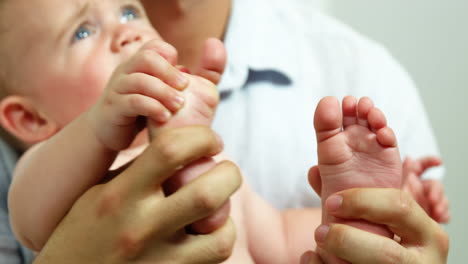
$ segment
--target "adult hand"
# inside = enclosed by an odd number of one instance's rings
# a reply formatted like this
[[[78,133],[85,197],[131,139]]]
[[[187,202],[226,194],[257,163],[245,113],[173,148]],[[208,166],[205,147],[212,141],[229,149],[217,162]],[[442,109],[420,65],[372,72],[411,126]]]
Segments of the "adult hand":
[[[223,162],[186,185],[172,195],[165,197],[160,184],[184,165],[200,158],[212,156],[221,151],[222,145],[210,128],[198,126],[168,130],[158,136],[143,154],[118,176],[106,183],[94,186],[79,199],[55,231],[36,260],[35,264],[50,263],[127,263],[131,262],[144,263],[218,263],[228,258],[235,240],[234,225],[229,221],[212,233],[204,235],[189,235],[185,233],[184,227],[211,214],[224,204],[240,185],[241,177],[238,168],[230,162]]]
[[[362,189],[351,189],[336,193],[327,199],[326,208],[329,213],[339,218],[352,219],[363,219],[374,223],[386,225],[397,236],[395,240],[363,231],[347,225],[335,224],[328,226],[321,226],[316,230],[317,252],[326,251],[352,263],[405,263],[409,264],[446,263],[449,245],[448,235],[436,222],[432,220],[408,193],[394,189]],[[316,259],[312,259],[316,262],[309,261],[309,263],[321,263]],[[312,253],[306,253],[304,259]]]

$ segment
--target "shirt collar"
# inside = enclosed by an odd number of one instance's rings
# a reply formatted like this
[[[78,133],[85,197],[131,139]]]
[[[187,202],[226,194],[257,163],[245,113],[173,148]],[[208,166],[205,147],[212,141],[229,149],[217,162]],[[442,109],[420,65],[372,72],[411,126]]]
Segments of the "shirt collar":
[[[278,72],[291,79],[294,71],[295,51],[297,47],[291,33],[293,29],[287,28],[288,24],[284,20],[290,18],[284,16],[284,12],[280,14],[275,1],[257,0],[233,0],[229,22],[226,33],[225,42],[228,54],[228,60],[226,70],[219,86],[220,93],[242,87],[247,81],[250,70],[260,71],[269,70]]]

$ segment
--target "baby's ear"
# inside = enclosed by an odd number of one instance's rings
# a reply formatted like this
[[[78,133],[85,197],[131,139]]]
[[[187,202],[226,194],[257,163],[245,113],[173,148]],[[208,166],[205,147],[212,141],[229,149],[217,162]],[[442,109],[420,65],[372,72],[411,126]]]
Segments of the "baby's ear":
[[[34,144],[49,138],[58,130],[58,125],[41,114],[30,100],[21,96],[12,95],[6,97],[0,101],[0,123],[4,129],[24,143],[29,144]]]

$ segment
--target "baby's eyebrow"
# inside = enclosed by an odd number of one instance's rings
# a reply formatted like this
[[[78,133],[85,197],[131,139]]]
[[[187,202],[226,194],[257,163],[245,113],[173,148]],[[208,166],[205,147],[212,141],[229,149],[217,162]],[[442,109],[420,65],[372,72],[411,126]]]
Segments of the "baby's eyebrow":
[[[59,40],[63,38],[63,37],[66,33],[70,25],[75,21],[86,14],[90,8],[91,6],[90,1],[86,1],[81,7],[75,9],[77,10],[77,11],[73,13],[74,14],[70,16],[63,25],[64,25],[63,28],[58,36],[58,38]]]

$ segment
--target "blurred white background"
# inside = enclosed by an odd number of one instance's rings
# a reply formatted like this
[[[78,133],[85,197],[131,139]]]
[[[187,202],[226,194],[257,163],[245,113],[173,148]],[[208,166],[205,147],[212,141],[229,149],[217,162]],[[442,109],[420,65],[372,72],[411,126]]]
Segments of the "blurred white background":
[[[313,8],[319,8],[343,21],[365,35],[385,45],[410,73],[418,86],[436,134],[447,170],[444,182],[451,204],[452,220],[445,228],[449,234],[451,242],[449,257],[449,264],[468,263],[468,116],[468,52],[468,1],[464,0],[390,0],[296,0],[305,14]]]

